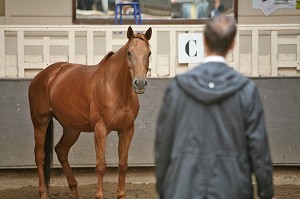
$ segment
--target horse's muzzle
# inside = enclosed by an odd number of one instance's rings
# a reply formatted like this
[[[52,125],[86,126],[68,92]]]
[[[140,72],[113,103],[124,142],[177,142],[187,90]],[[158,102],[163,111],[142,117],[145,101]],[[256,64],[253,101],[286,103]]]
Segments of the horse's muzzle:
[[[133,83],[133,85],[135,93],[139,94],[143,94],[145,91],[147,85],[147,81],[144,79],[136,79]]]

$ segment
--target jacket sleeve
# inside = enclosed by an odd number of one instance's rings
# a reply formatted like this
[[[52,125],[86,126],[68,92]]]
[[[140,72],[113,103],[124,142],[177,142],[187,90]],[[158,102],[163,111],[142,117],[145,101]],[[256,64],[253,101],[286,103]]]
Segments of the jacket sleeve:
[[[174,90],[169,86],[166,91],[161,108],[159,113],[156,127],[155,150],[155,161],[156,165],[155,172],[157,181],[156,185],[157,191],[160,197],[163,198],[163,184],[164,180],[170,161],[171,151],[173,139],[173,133],[175,122],[175,113],[176,105],[175,107],[176,100],[174,97]],[[173,84],[174,86],[174,81]]]
[[[257,184],[258,191],[258,195],[263,199],[272,198],[274,193],[273,186],[273,170],[270,152],[267,135],[264,116],[264,112],[262,104],[257,88],[254,85],[254,89],[251,97],[249,100],[250,102],[247,108],[246,127],[246,132],[248,144],[248,149],[250,157],[251,166],[255,175]]]

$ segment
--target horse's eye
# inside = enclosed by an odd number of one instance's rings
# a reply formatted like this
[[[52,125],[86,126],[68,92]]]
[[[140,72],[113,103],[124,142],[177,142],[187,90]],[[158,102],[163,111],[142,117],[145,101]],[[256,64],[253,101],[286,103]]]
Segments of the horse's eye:
[[[131,56],[131,53],[128,51],[127,50],[127,55],[130,56]]]

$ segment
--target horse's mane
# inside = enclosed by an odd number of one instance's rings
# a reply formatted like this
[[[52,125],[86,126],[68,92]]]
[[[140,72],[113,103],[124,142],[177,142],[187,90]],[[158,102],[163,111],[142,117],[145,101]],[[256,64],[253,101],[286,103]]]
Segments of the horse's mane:
[[[138,33],[136,34],[131,38],[136,38],[140,39],[144,41],[149,45],[149,41],[146,39],[144,34]]]
[[[126,44],[127,45],[131,39],[136,38],[140,39],[146,42],[147,44],[148,45],[149,45],[149,41],[145,38],[144,34],[138,33],[136,34],[130,39],[128,41]],[[101,64],[107,61],[114,53],[115,52],[111,51],[110,52],[106,54],[104,58],[101,60],[99,64]]]
[[[106,60],[107,62],[107,58],[108,59],[115,53],[113,51],[109,51],[111,52],[107,53],[107,55],[101,60],[99,64],[101,64],[105,62]]]

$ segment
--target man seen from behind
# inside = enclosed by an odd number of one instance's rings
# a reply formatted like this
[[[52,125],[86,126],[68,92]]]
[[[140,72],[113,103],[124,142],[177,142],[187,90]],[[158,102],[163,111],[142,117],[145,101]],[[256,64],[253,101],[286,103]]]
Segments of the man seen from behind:
[[[209,20],[205,27],[203,40],[206,54],[203,64],[184,74],[176,76],[171,82],[166,91],[157,122],[155,149],[157,188],[160,199],[254,199],[251,174],[254,174],[259,197],[263,199],[272,199],[274,195],[272,174],[273,170],[265,123],[263,106],[256,86],[253,81],[237,72],[228,66],[225,59],[229,51],[233,49],[236,32],[236,22],[232,17],[218,16]]]

